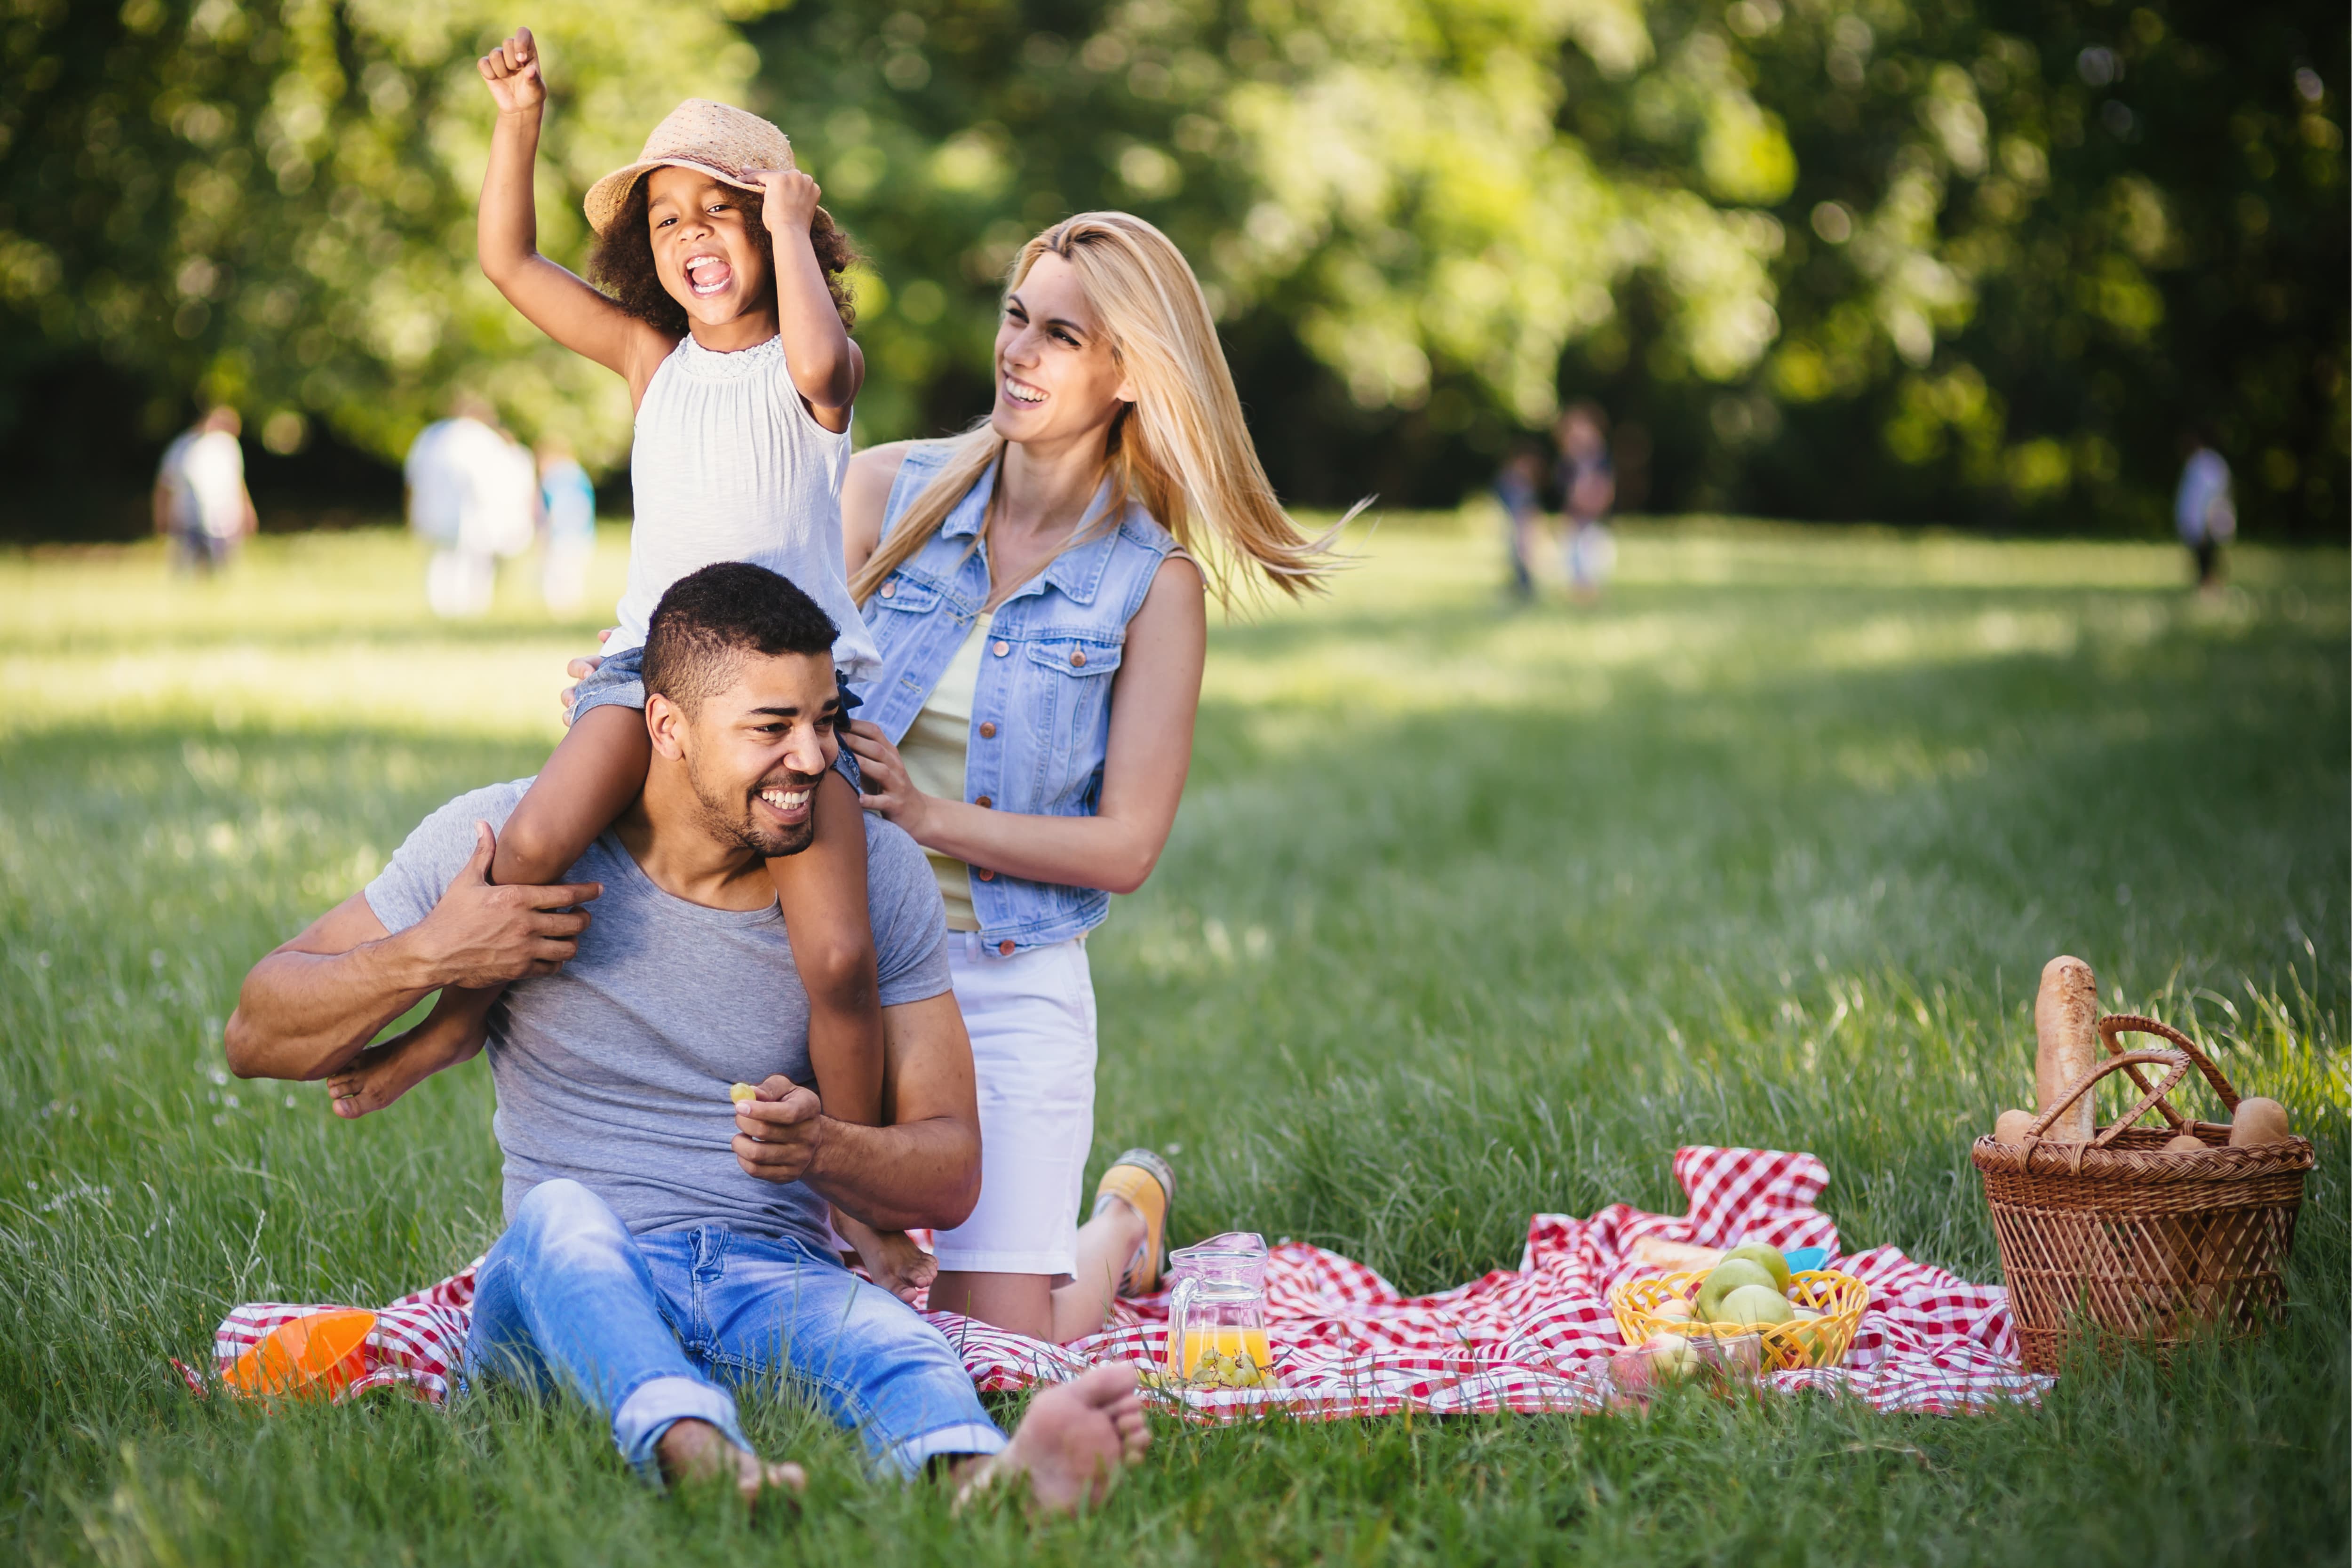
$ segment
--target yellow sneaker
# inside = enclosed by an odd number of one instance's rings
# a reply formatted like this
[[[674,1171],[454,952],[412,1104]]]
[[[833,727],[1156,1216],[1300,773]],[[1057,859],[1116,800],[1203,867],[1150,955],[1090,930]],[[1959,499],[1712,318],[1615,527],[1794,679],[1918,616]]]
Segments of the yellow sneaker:
[[[1157,1291],[1165,1264],[1164,1237],[1175,1184],[1171,1168],[1155,1152],[1138,1148],[1122,1152],[1099,1180],[1092,1213],[1098,1217],[1112,1202],[1126,1202],[1145,1218],[1146,1238],[1129,1265],[1121,1285],[1122,1294],[1139,1297]]]

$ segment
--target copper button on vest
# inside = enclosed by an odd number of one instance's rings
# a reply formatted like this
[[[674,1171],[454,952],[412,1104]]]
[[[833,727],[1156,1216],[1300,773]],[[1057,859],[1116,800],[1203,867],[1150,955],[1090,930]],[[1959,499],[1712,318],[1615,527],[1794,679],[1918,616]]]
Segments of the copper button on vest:
[[[982,869],[976,872],[978,879],[983,881],[989,881],[993,879],[995,873],[992,870]]]
[[[895,597],[896,586],[895,582],[885,584],[880,590],[881,596],[887,598]]]
[[[983,722],[980,727],[980,734],[984,739],[993,738],[996,732],[996,728],[992,722]]]
[[[1009,642],[999,640],[993,644],[992,652],[997,657],[1003,657],[1009,654],[1010,647]]]
[[[1070,662],[1073,667],[1082,667],[1087,663],[1086,656],[1083,650],[1074,650],[1070,657]]]
[[[976,797],[974,804],[982,808],[990,808],[992,805],[992,797],[986,795],[982,795]]]
[[[1001,942],[999,945],[1000,955],[1010,956],[1015,952],[1015,942],[1009,938]]]

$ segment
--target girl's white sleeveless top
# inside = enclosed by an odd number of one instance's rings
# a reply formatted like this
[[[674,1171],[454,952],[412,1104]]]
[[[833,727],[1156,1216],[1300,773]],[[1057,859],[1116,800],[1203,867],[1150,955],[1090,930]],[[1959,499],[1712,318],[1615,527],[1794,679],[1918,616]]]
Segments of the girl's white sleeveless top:
[[[878,667],[878,656],[845,581],[839,494],[852,448],[849,434],[825,431],[808,412],[789,375],[780,337],[736,353],[708,351],[688,335],[656,371],[637,410],[631,467],[635,510],[628,576],[608,655],[640,647],[661,595],[677,580],[715,562],[741,561],[770,568],[793,582],[826,612],[838,630],[833,654],[842,679],[863,682]]]

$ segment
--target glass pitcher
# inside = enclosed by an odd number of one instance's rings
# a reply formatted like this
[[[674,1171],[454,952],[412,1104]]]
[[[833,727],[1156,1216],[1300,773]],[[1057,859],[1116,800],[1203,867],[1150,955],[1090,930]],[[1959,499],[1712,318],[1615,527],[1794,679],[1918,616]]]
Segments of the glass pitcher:
[[[1171,1289],[1165,1368],[1170,1380],[1202,1387],[1243,1388],[1272,1386],[1276,1377],[1265,1329],[1264,1279],[1268,1255],[1263,1237],[1256,1233],[1227,1233],[1171,1254]]]

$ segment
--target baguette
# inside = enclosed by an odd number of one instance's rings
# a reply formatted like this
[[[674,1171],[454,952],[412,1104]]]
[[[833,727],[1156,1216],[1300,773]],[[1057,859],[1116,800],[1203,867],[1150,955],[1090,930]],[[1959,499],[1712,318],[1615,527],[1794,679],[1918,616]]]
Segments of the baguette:
[[[2043,970],[2034,1012],[2037,1037],[2036,1113],[2046,1113],[2062,1099],[2067,1088],[2096,1066],[2102,1054],[2096,1028],[2097,999],[2095,981],[2090,966],[2078,958],[2062,955],[2050,961]],[[2095,1116],[2092,1094],[2086,1093],[2050,1124],[2044,1137],[2053,1142],[2087,1142],[2095,1133]]]
[[[1631,1247],[1632,1256],[1639,1264],[1668,1272],[1712,1268],[1724,1256],[1722,1249],[1690,1244],[1678,1243],[1658,1237],[1643,1237],[1635,1241]]]

